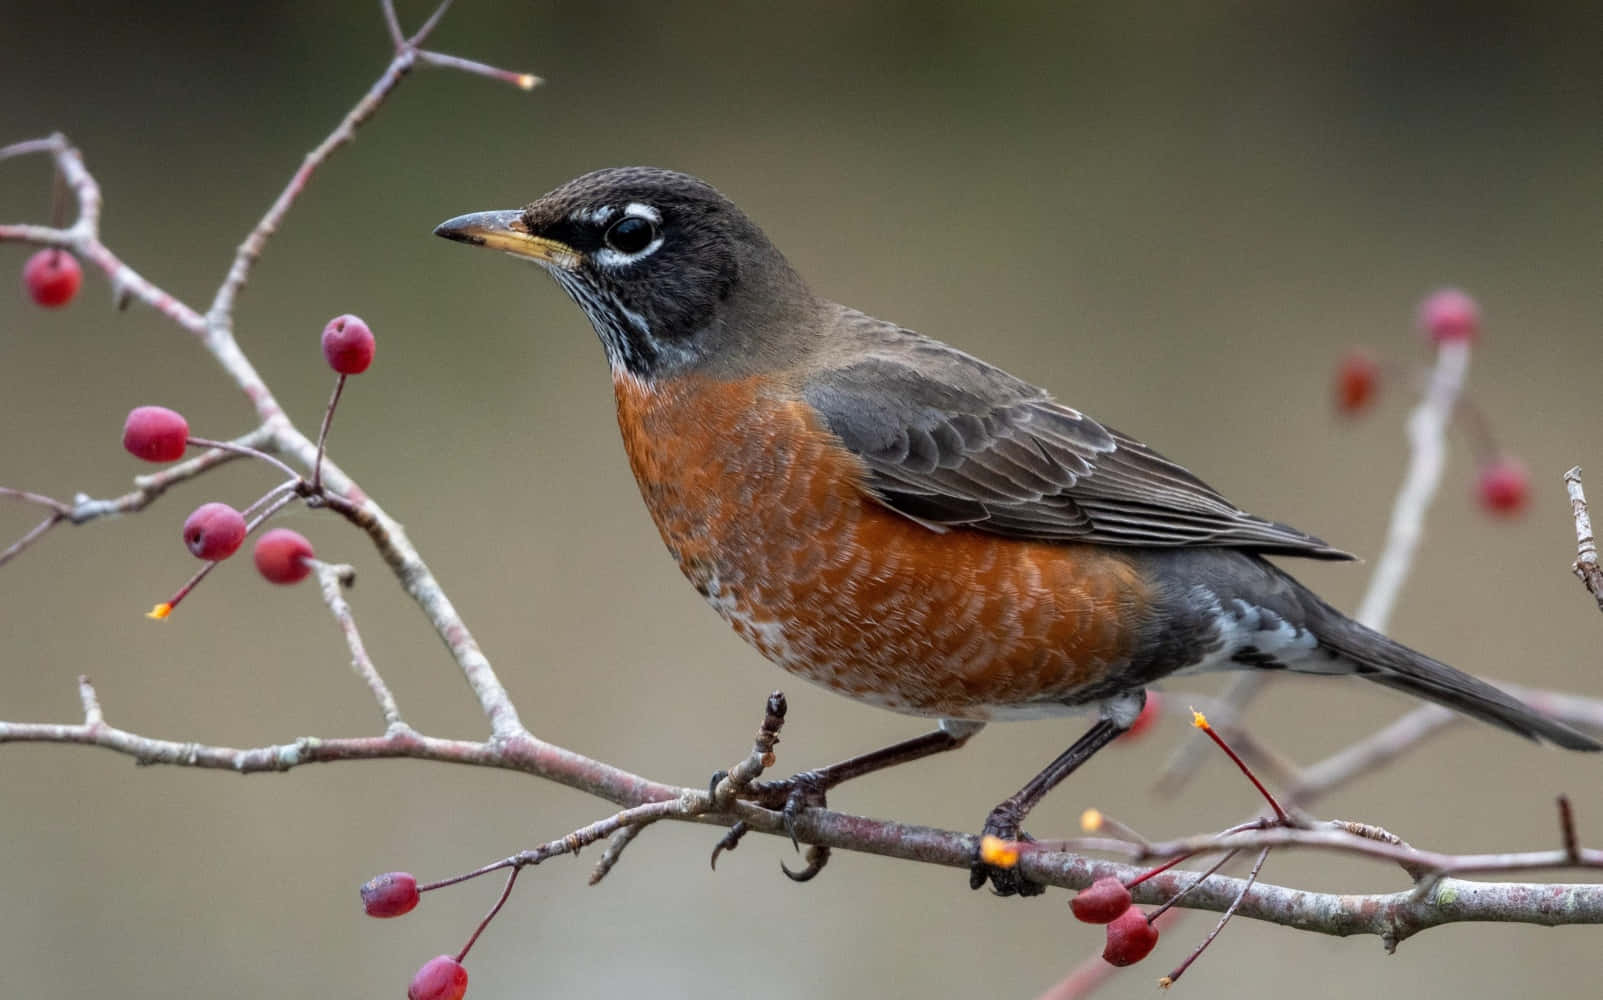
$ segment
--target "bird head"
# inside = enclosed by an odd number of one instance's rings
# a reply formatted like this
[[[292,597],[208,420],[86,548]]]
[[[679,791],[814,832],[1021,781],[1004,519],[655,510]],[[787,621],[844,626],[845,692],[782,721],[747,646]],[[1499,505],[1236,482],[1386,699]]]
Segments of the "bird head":
[[[570,181],[521,209],[472,213],[454,218],[435,228],[436,235],[529,259],[543,267],[586,313],[601,340],[614,370],[644,380],[695,370],[742,368],[773,352],[786,311],[812,301],[800,279],[757,226],[728,199],[696,177],[659,168],[627,167],[598,170]]]

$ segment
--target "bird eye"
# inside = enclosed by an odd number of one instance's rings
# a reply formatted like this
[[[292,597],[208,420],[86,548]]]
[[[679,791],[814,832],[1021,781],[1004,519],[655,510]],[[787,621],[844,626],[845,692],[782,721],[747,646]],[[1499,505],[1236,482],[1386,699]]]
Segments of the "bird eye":
[[[606,247],[626,255],[635,255],[646,249],[657,237],[657,227],[649,220],[636,216],[627,216],[612,224],[606,231],[603,238]]]

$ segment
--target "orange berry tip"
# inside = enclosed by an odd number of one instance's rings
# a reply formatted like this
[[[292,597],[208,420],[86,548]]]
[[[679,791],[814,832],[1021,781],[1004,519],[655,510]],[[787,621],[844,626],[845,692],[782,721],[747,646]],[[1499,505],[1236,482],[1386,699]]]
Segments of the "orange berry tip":
[[[1019,851],[1016,843],[988,834],[981,838],[980,851],[981,860],[986,864],[1002,868],[1013,868],[1019,861]]]
[[[1192,724],[1196,728],[1206,731],[1212,729],[1205,715],[1194,709],[1191,709],[1193,717]]]
[[[173,605],[168,602],[161,602],[153,607],[152,610],[146,613],[146,617],[153,620],[162,621],[166,620],[170,615],[173,609]]]
[[[1081,814],[1080,823],[1083,832],[1091,833],[1100,830],[1104,823],[1105,816],[1096,808],[1088,808]]]

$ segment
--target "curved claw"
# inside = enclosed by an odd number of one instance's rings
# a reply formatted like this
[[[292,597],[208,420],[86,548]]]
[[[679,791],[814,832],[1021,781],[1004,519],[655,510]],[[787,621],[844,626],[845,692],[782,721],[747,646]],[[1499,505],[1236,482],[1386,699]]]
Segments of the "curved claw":
[[[715,846],[710,857],[710,868],[716,872],[716,863],[720,854],[727,850],[732,851],[738,847],[741,840],[748,831],[748,827],[743,819],[733,824]]]
[[[808,882],[820,872],[828,862],[830,857],[830,848],[820,845],[811,845],[807,855],[807,866],[799,871],[793,871],[781,861],[780,866],[783,872],[791,881],[799,883]]]

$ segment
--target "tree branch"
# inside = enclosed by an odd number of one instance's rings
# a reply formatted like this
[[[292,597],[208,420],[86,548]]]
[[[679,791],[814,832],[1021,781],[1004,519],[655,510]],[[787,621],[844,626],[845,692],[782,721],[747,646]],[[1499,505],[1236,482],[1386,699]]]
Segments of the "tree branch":
[[[1587,502],[1582,485],[1580,467],[1576,466],[1565,472],[1564,479],[1571,506],[1577,540],[1577,557],[1572,570],[1596,600],[1599,610],[1603,612],[1603,569],[1599,565],[1597,544],[1592,529]]]

